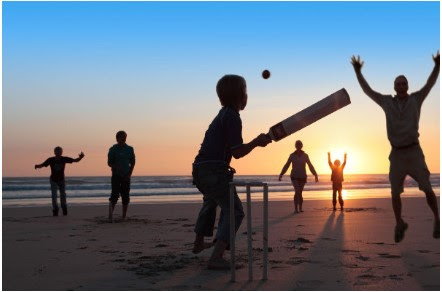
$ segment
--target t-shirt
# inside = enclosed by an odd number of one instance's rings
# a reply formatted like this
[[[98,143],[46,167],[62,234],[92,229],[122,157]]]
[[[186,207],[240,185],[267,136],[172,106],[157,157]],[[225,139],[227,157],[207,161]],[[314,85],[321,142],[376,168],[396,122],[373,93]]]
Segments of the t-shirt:
[[[390,144],[394,147],[403,147],[419,143],[418,136],[420,114],[422,103],[424,98],[416,92],[409,95],[406,99],[402,101],[398,98],[390,95],[382,95],[379,104],[384,111],[386,118],[387,133]]]
[[[230,163],[232,156],[231,151],[237,147],[241,146],[243,144],[242,133],[242,122],[239,113],[235,110],[229,107],[222,107],[221,109],[209,126],[198,154],[195,159],[194,163],[196,164],[204,162],[223,162]]]
[[[65,165],[66,163],[70,163],[74,162],[74,159],[69,157],[64,157],[62,156],[58,158],[55,156],[47,159],[43,164],[44,167],[50,166],[51,168],[51,174],[50,179],[53,181],[58,181],[56,182],[63,181],[65,178],[64,173]]]
[[[131,165],[135,164],[135,156],[133,147],[126,144],[122,147],[115,143],[109,150],[108,155],[108,164],[112,165],[112,174],[114,175],[125,176],[129,175]]]

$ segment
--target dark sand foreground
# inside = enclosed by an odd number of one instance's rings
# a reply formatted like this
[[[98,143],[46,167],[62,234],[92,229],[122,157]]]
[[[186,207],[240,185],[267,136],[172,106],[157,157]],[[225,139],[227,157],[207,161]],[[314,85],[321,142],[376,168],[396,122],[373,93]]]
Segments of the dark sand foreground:
[[[212,249],[206,250],[197,255],[191,253],[194,236],[193,226],[201,204],[131,204],[129,211],[129,220],[120,222],[121,205],[117,206],[116,213],[117,223],[109,224],[106,219],[107,205],[71,206],[68,217],[52,217],[50,207],[39,207],[3,208],[3,290],[10,290],[440,290],[440,241],[432,238],[432,216],[424,198],[404,198],[403,202],[404,218],[410,224],[403,243],[394,244],[393,237],[394,220],[390,199],[347,200],[345,212],[331,212],[331,201],[306,201],[304,214],[292,214],[292,202],[269,202],[269,209],[269,275],[269,281],[261,281],[262,249],[262,202],[253,203],[254,282],[247,281],[246,223],[245,219],[237,237],[237,249],[238,261],[245,266],[237,271],[237,283],[231,283],[229,271],[208,271],[205,266]]]

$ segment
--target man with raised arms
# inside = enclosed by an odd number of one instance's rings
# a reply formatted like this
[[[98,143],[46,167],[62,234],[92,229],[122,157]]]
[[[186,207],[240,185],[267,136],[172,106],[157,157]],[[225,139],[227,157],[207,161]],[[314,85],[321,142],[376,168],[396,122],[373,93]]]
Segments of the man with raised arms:
[[[433,238],[439,238],[440,230],[440,225],[437,200],[430,182],[430,174],[425,161],[424,155],[419,143],[418,134],[421,107],[425,99],[436,82],[440,71],[440,57],[439,50],[433,58],[435,64],[426,84],[418,91],[408,94],[408,83],[407,78],[403,75],[398,76],[394,81],[395,96],[381,94],[373,90],[366,81],[361,72],[364,62],[358,57],[352,56],[351,61],[359,83],[365,93],[384,110],[387,124],[387,135],[392,148],[389,158],[390,162],[389,178],[391,186],[392,203],[396,221],[396,225],[394,233],[394,238],[395,242],[400,242],[403,238],[408,225],[402,218],[401,213],[402,208],[400,195],[403,191],[404,182],[406,175],[410,176],[418,183],[419,187],[425,194],[429,206],[434,215],[434,221]]]

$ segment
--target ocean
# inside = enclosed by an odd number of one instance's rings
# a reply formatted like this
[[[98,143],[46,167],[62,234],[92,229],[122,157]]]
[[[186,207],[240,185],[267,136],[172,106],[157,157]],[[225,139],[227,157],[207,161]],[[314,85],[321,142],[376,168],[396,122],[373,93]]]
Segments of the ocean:
[[[192,178],[188,176],[133,176],[131,182],[131,203],[195,202],[201,202],[201,195],[192,183]],[[51,191],[50,193],[49,177],[3,177],[2,182],[2,200],[3,206],[29,206],[50,204]],[[104,177],[67,177],[66,182],[66,191],[69,204],[88,204],[92,203],[107,204],[111,189],[110,176]],[[343,186],[343,199],[374,198],[390,198],[388,174],[346,174]],[[294,192],[288,175],[284,176],[283,181],[278,181],[278,175],[244,176],[235,176],[235,181],[258,181],[267,182],[269,186],[269,200],[292,200]],[[331,199],[331,188],[330,175],[320,175],[318,184],[314,182],[313,176],[309,176],[303,194],[304,200],[321,199]],[[402,196],[424,196],[419,190],[415,181],[407,177],[405,184],[405,192]],[[439,195],[440,183],[440,174],[432,174],[430,180],[437,196]],[[252,200],[262,200],[262,188],[252,188]],[[240,198],[244,199],[245,188],[237,187]]]

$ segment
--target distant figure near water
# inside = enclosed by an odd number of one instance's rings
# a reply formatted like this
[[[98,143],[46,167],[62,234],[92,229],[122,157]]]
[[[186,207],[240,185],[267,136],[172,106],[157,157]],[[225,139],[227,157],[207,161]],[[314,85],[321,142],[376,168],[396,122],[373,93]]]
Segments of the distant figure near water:
[[[53,216],[58,216],[59,209],[57,199],[57,189],[60,193],[60,200],[62,211],[65,216],[68,214],[67,207],[65,187],[65,177],[64,172],[66,162],[67,163],[79,162],[85,155],[82,151],[79,155],[78,158],[74,159],[69,157],[62,156],[63,150],[60,146],[54,147],[54,152],[55,156],[48,158],[44,163],[35,165],[35,169],[50,166],[51,168],[50,182],[52,195],[52,200]]]
[[[328,163],[332,171],[331,177],[333,194],[333,211],[336,211],[336,202],[337,204],[336,196],[338,192],[338,198],[341,210],[342,212],[344,209],[344,202],[342,196],[342,182],[344,181],[343,170],[346,164],[347,159],[347,155],[345,152],[344,157],[344,161],[341,166],[341,164],[340,160],[335,160],[333,164],[331,161],[330,154],[330,152],[328,152]]]
[[[117,144],[115,144],[109,149],[108,156],[108,165],[112,170],[111,184],[112,188],[111,195],[109,199],[109,221],[112,222],[114,209],[120,195],[122,199],[122,209],[123,213],[122,216],[123,220],[126,218],[128,207],[130,200],[129,194],[130,190],[130,182],[135,164],[135,155],[133,147],[126,144],[127,133],[123,131],[119,131],[116,135]]]
[[[230,235],[230,208],[234,208],[235,222],[235,232],[240,227],[244,214],[241,201],[235,190],[234,206],[230,206],[230,193],[229,184],[233,179],[235,170],[229,166],[232,156],[236,159],[246,156],[256,147],[264,147],[272,141],[267,135],[261,134],[247,144],[243,144],[242,131],[242,123],[239,112],[245,109],[248,97],[245,78],[237,75],[226,75],[217,82],[216,91],[222,107],[209,126],[206,132],[198,154],[194,159],[192,175],[194,184],[203,195],[203,203],[195,225],[195,240],[192,252],[199,253],[203,250],[212,246],[212,244],[204,241],[204,237],[209,237],[213,235],[217,205],[221,208],[214,249],[208,263],[208,269],[217,269],[226,270],[230,269],[230,263],[222,257],[228,246]]]
[[[279,176],[279,181],[281,181],[283,176],[288,169],[291,163],[292,164],[292,168],[290,176],[295,192],[294,199],[294,203],[295,209],[294,213],[303,212],[302,205],[303,207],[303,199],[302,194],[305,184],[307,181],[307,176],[305,166],[308,165],[310,171],[315,177],[315,181],[318,182],[318,176],[310,160],[308,155],[302,150],[303,144],[299,139],[295,143],[296,150],[290,155]]]
[[[390,162],[390,167],[389,176],[391,187],[392,203],[396,221],[396,225],[394,233],[394,238],[395,242],[399,242],[403,240],[408,224],[402,219],[401,212],[402,207],[400,195],[403,191],[404,182],[406,175],[411,176],[414,180],[418,182],[419,188],[425,193],[428,204],[434,216],[433,237],[440,238],[440,224],[437,199],[430,183],[430,173],[426,164],[423,152],[419,143],[418,134],[421,107],[425,99],[436,82],[440,71],[440,56],[439,51],[433,58],[435,65],[426,83],[423,88],[416,92],[408,94],[408,79],[403,75],[399,75],[394,81],[394,90],[398,93],[394,97],[390,95],[383,95],[371,89],[361,72],[363,64],[359,57],[352,56],[351,61],[359,83],[365,93],[384,110],[387,122],[387,135],[392,148],[389,158]]]

